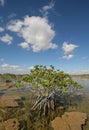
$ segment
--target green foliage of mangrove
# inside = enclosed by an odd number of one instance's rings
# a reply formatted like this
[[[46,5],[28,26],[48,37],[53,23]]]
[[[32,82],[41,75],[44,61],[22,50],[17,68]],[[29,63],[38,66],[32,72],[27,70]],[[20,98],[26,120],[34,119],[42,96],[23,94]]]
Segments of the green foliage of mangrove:
[[[63,72],[64,71],[57,70],[53,67],[55,66],[50,65],[50,67],[48,68],[45,66],[40,65],[36,65],[31,71],[29,75],[24,78],[23,77],[23,81],[28,82],[30,85],[33,92],[35,92],[36,95],[38,95],[38,98],[35,104],[33,105],[32,110],[36,110],[38,107],[39,109],[44,111],[44,115],[45,114],[49,111],[47,110],[50,109],[54,110],[56,105],[56,98],[57,100],[58,96],[60,96],[66,93],[70,93],[74,91],[75,90],[80,89],[82,86],[78,84],[79,83],[73,81],[70,75]]]

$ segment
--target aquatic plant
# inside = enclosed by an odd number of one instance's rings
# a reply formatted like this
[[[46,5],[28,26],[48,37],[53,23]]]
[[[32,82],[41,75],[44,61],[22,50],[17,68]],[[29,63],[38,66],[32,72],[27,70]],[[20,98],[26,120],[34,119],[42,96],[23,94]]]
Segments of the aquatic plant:
[[[31,110],[32,110],[36,111],[34,110],[38,109],[44,112],[45,116],[50,108],[51,109],[54,110],[56,106],[56,102],[58,98],[59,97],[67,93],[72,93],[73,91],[78,89],[82,87],[78,84],[79,83],[73,81],[70,75],[63,72],[64,71],[57,70],[53,67],[55,66],[50,65],[50,67],[48,67],[40,65],[36,65],[30,72],[31,73],[22,80],[29,83],[31,87],[30,88],[38,97],[36,101]]]

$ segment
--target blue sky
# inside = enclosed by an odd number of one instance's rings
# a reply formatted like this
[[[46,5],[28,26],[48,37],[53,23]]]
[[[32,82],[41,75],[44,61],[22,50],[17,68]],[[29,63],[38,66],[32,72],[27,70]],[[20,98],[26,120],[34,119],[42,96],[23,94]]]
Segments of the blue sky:
[[[40,1],[32,0],[0,0],[0,73],[28,73],[30,69],[31,68],[35,65],[39,64],[40,65],[44,65],[48,66],[52,64],[53,65],[57,68],[69,73],[76,74],[85,73],[89,73],[89,1],[87,0],[38,0]]]

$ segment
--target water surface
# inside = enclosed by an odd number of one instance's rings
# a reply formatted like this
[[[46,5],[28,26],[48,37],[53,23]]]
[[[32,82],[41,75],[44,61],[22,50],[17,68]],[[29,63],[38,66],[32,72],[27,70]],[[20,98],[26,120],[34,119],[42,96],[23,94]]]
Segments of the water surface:
[[[29,110],[31,109],[32,105],[35,101],[35,98],[33,94],[31,94],[30,88],[29,86],[25,86],[21,88],[16,88],[11,90],[7,89],[9,90],[3,90],[5,91],[0,90],[0,94],[1,96],[6,95],[14,96],[12,95],[18,96],[18,95],[22,97],[23,97],[21,101],[19,103],[19,107],[15,108],[9,107],[2,108],[2,106],[0,106],[0,109],[3,109],[7,115],[7,116],[2,112],[1,111],[0,115],[3,119],[0,121],[4,120],[3,121],[7,120],[11,118],[16,118],[19,120],[17,121],[23,122],[23,126],[22,124],[21,128],[25,127],[24,128],[23,130],[53,130],[51,126],[50,121],[52,121],[55,117],[60,116],[66,111],[78,111],[86,113],[89,115],[89,79],[78,78],[74,78],[74,80],[81,84],[83,87],[84,85],[83,89],[82,89],[78,91],[83,93],[83,97],[82,100],[74,100],[73,98],[73,103],[76,104],[72,106],[68,106],[70,107],[64,110],[60,110],[59,108],[54,111],[49,112],[49,115],[47,117],[41,116],[43,117],[40,117],[40,113],[33,113]],[[89,130],[89,120],[87,123],[87,126],[84,127],[84,130]]]

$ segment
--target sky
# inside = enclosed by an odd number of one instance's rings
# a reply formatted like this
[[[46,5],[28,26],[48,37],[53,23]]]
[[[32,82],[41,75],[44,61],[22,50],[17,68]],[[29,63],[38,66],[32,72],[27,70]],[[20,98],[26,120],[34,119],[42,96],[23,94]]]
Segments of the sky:
[[[37,0],[39,1],[33,0],[0,0],[0,73],[16,73],[20,74],[29,73],[31,68],[35,65],[44,65],[48,67],[48,66],[52,65],[57,69],[59,69],[72,74],[84,74],[88,73],[89,75],[89,1],[87,0]]]

